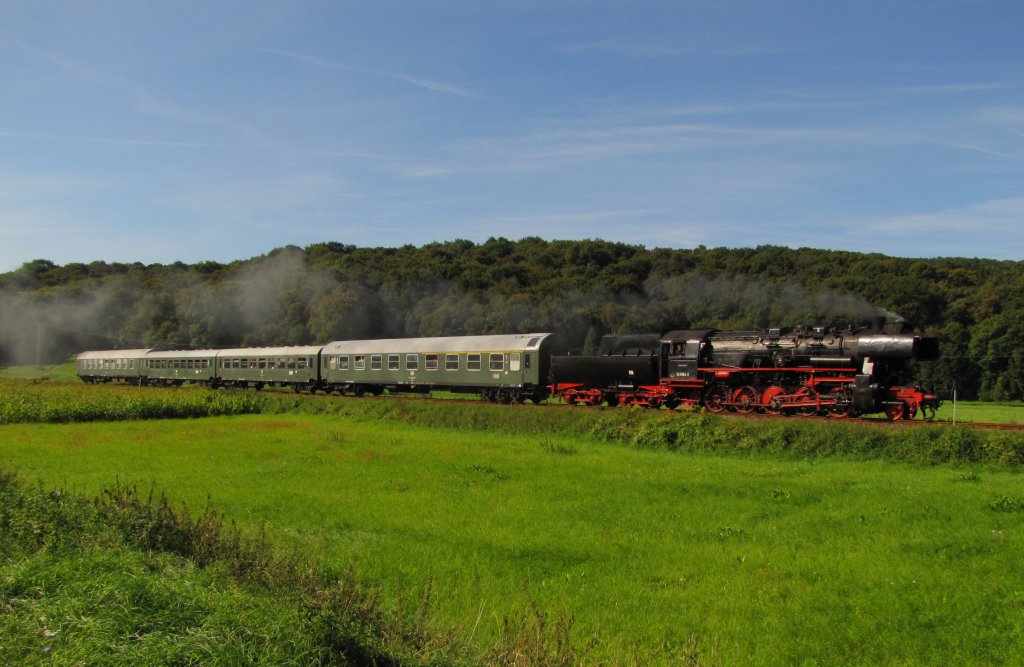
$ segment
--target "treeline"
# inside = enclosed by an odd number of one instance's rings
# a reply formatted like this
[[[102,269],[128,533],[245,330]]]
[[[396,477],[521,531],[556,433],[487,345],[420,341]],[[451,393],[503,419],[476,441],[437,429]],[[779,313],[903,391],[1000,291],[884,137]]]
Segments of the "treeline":
[[[481,244],[463,240],[397,248],[360,248],[335,242],[280,248],[256,258],[228,263],[152,265],[96,262],[61,265],[38,259],[0,277],[0,364],[53,362],[83,349],[147,347],[192,348],[321,343],[337,339],[549,331],[562,332],[570,346],[591,350],[604,333],[711,327],[729,329],[823,323],[858,324],[882,316],[911,323],[917,332],[941,338],[943,359],[920,369],[923,381],[948,396],[955,386],[962,398],[1024,400],[1024,262],[956,258],[908,259],[880,255],[785,247],[664,249],[596,240],[562,241],[494,239]]]

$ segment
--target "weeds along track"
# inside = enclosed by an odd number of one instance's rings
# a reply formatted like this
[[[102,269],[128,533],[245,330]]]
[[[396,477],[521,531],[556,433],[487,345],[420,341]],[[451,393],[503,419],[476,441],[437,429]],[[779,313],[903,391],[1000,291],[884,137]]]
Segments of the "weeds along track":
[[[961,427],[979,429],[1009,431],[1024,431],[1024,423],[1010,423],[962,421],[955,423],[945,419],[923,420],[891,420],[875,417],[858,417],[838,418],[820,415],[778,415],[754,413],[741,413],[725,411],[713,415],[727,419],[748,420],[766,420],[776,422],[793,422],[839,424],[857,424],[881,427],[903,428],[940,427]],[[375,401],[406,401],[439,405],[474,404],[521,410],[539,410],[596,411],[600,412],[630,410],[622,406],[581,406],[559,403],[505,405],[492,403],[473,397],[439,398],[428,395],[397,394],[380,396],[344,397],[323,394],[268,392],[268,395],[295,396],[305,399],[336,401],[344,400]],[[666,409],[648,410],[641,408],[633,408],[638,412],[645,414],[674,414],[678,415],[699,414],[701,410],[670,410]]]

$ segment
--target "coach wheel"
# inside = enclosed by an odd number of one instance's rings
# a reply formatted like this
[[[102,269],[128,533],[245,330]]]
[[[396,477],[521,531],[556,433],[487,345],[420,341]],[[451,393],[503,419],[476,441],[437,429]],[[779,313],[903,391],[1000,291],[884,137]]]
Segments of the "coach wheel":
[[[894,421],[904,419],[906,414],[906,405],[902,400],[886,405],[885,410],[885,414],[890,421]]]
[[[734,404],[737,411],[744,414],[753,412],[758,403],[758,392],[751,386],[744,386],[735,391],[732,398]]]

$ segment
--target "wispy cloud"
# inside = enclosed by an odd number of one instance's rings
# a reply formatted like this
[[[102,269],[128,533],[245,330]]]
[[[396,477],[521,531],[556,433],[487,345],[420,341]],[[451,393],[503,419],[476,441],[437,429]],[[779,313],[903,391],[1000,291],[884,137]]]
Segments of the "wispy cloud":
[[[733,45],[702,42],[697,43],[691,42],[683,44],[679,39],[666,39],[649,36],[644,38],[595,40],[588,42],[570,42],[557,48],[560,53],[571,56],[588,56],[598,53],[602,53],[634,59],[650,59],[688,57],[697,55],[707,58],[719,58],[724,59],[767,56],[795,52],[791,49],[766,47],[753,44],[737,44]]]
[[[947,232],[961,232],[979,236],[1002,235],[1010,234],[1014,238],[1019,237],[1020,224],[1024,217],[1024,196],[983,201],[966,206],[952,208],[936,211],[884,217],[861,221],[867,230],[910,235],[927,234],[941,234]],[[1016,253],[1024,258],[1024,251],[1018,249]]]
[[[22,139],[51,141],[61,143],[82,143],[131,146],[149,146],[179,148],[219,149],[239,146],[235,144],[156,139],[92,136],[72,136],[51,134],[0,131],[0,139]]]
[[[482,97],[479,93],[463,86],[443,81],[416,76],[404,73],[358,67],[325,59],[314,55],[280,50],[267,50],[267,52],[320,68],[335,69],[386,78],[402,82],[412,86],[432,91],[469,98],[478,99]]]

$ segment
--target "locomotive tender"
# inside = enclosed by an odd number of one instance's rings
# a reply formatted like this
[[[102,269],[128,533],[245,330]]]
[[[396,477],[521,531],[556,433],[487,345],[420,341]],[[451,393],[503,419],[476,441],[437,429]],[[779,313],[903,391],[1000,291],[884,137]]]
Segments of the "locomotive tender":
[[[635,405],[655,408],[704,407],[710,411],[763,412],[774,414],[826,414],[835,417],[883,412],[891,419],[910,419],[919,413],[930,418],[940,403],[936,396],[903,383],[908,361],[937,359],[938,340],[916,336],[818,327],[754,331],[678,330],[662,334],[605,335],[596,356],[568,355],[552,333],[340,341],[321,346],[275,347],[216,350],[163,351],[147,349],[83,352],[77,359],[78,375],[87,383],[118,381],[143,385],[178,386],[187,382],[216,387],[288,387],[302,391],[357,395],[396,392],[426,393],[436,389],[478,394],[493,402],[539,402],[553,395],[571,404]]]

